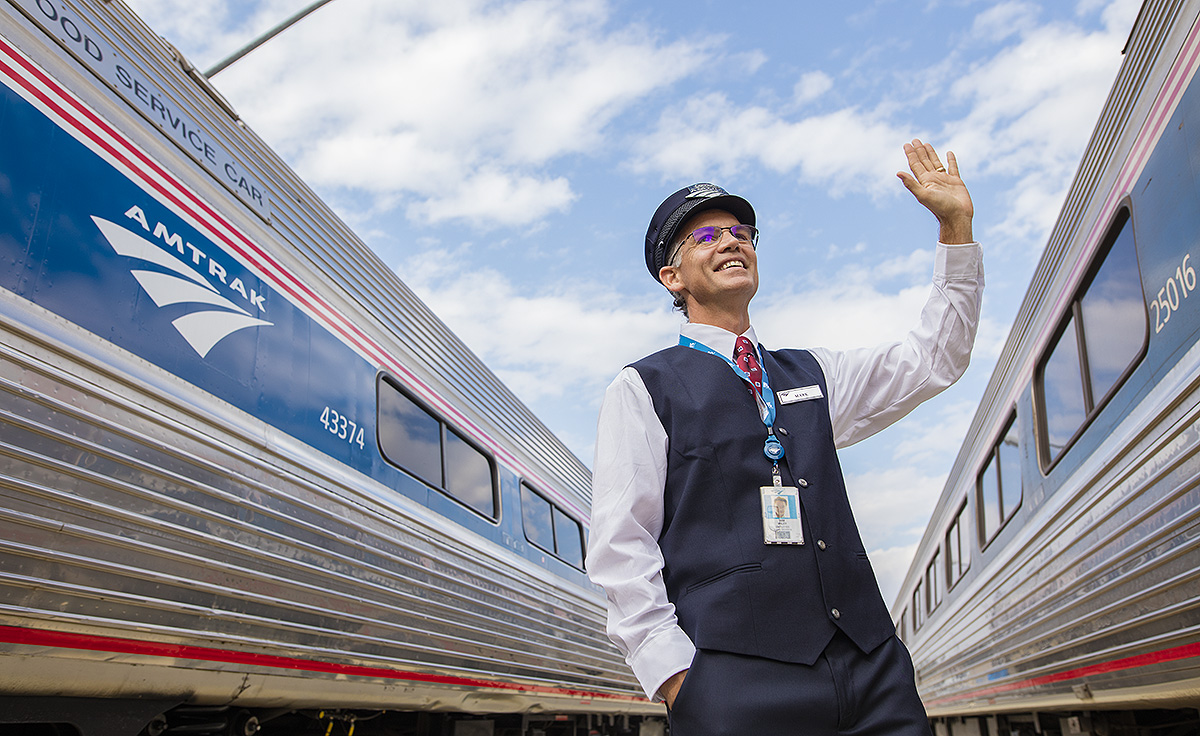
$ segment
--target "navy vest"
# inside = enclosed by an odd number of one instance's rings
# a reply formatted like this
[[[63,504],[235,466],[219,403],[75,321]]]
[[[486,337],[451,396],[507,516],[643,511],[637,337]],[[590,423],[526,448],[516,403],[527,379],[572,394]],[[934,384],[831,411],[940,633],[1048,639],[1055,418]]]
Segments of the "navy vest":
[[[772,485],[771,462],[762,454],[766,430],[747,386],[722,359],[679,345],[656,353],[632,365],[643,379],[669,440],[662,531],[658,541],[665,561],[663,578],[680,625],[698,647],[812,665],[839,628],[863,651],[868,653],[895,633],[853,518],[834,445],[827,398],[779,405],[775,430],[787,453],[780,466],[784,484],[799,487],[805,545],[764,545],[760,486]],[[823,373],[812,355],[803,350],[764,351],[760,349],[768,378],[774,391],[817,385],[828,396]]]

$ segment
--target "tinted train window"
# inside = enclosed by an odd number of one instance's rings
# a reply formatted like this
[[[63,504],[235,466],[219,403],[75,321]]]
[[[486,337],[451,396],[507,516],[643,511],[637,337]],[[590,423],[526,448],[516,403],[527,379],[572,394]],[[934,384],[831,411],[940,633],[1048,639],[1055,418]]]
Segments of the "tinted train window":
[[[403,468],[431,485],[442,486],[441,424],[437,419],[386,382],[381,382],[379,394],[379,441],[383,455],[391,463]]]
[[[383,377],[378,383],[378,439],[382,454],[387,461],[490,518],[496,518],[495,487],[492,461],[488,456],[403,392],[390,379]]]
[[[1101,404],[1140,352],[1148,330],[1140,278],[1133,242],[1132,228],[1127,224],[1119,232],[1116,241],[1080,301],[1083,329],[1086,340],[1086,361],[1090,383],[1090,392],[1095,404]]]
[[[999,440],[990,453],[985,465],[977,479],[977,506],[980,510],[979,517],[979,536],[982,546],[991,540],[1008,519],[1012,517],[1021,502],[1023,495],[1023,485],[1020,462],[1021,458],[1018,421],[1016,411],[1010,417]]]
[[[923,582],[919,580],[912,596],[912,615],[913,631],[916,632],[924,622],[924,614],[925,606],[923,588]]]
[[[581,525],[556,507],[554,507],[554,520],[556,551],[559,557],[565,561],[577,567],[583,567],[583,555]]]
[[[1148,338],[1148,324],[1134,244],[1133,230],[1127,208],[1119,212],[1098,255],[1098,265],[1072,301],[1058,331],[1058,336],[1039,367],[1035,381],[1039,406],[1039,447],[1043,468],[1053,464],[1115,390],[1143,353]]]
[[[941,580],[940,565],[941,562],[940,551],[935,553],[931,561],[927,567],[925,579],[928,598],[928,607],[931,612],[938,606],[942,598],[943,588]]]
[[[527,539],[543,549],[553,552],[554,548],[554,532],[552,524],[551,503],[535,493],[526,485],[521,483],[522,515],[524,530]]]
[[[583,568],[583,546],[582,525],[535,491],[525,483],[521,482],[522,516],[526,538],[540,548],[579,568]]]
[[[492,467],[488,457],[450,429],[445,431],[445,490],[456,498],[491,518],[496,516],[492,476]]]
[[[970,561],[970,550],[969,541],[966,536],[968,527],[967,504],[964,502],[946,535],[947,571],[948,587],[952,587],[963,575],[969,567]]]
[[[1067,320],[1064,332],[1060,336],[1044,366],[1042,374],[1042,393],[1045,411],[1046,437],[1052,457],[1056,457],[1064,448],[1076,431],[1084,422],[1087,412],[1081,377],[1078,343],[1074,317]]]

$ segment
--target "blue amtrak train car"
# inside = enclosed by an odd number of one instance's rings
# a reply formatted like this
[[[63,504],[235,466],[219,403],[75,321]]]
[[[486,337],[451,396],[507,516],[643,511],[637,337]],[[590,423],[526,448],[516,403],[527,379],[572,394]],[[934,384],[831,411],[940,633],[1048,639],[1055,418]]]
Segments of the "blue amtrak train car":
[[[1200,84],[1200,1],[1146,0],[1129,39],[1122,66],[999,361],[893,609],[893,617],[914,656],[920,690],[939,734],[1192,734],[1200,732],[1200,331]]]
[[[336,725],[366,733],[493,734],[662,733],[661,706],[647,702],[604,634],[604,595],[586,579],[583,556],[590,498],[590,473],[245,125],[202,75],[119,2],[4,0],[0,13],[0,723],[69,724],[82,733],[327,733]]]

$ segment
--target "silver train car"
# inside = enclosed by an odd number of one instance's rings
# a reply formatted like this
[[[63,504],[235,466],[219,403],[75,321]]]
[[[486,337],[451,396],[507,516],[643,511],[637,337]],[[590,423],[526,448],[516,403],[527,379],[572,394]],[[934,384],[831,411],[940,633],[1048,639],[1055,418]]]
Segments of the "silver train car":
[[[912,653],[923,700],[938,734],[1200,734],[1200,419],[1200,93],[1200,1],[1146,0],[1126,45],[1125,59],[996,367],[891,613]]]
[[[0,10],[0,722],[3,733],[49,723],[53,734],[293,733],[486,734],[663,733],[662,706],[648,702],[604,632],[604,598],[582,569],[591,492],[589,472],[240,119],[200,73],[117,0],[3,0]]]

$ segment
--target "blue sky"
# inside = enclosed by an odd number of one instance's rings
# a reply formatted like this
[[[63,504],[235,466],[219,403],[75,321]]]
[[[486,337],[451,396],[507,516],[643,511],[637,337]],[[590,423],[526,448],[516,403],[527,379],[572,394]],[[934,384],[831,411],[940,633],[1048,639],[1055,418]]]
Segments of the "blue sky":
[[[841,453],[852,501],[886,599],[897,591],[1007,333],[1119,65],[1139,0],[871,0],[839,3],[589,0],[335,0],[212,80],[254,128],[589,466],[602,390],[623,365],[674,342],[681,318],[645,269],[642,250],[648,219],[665,195],[695,181],[712,181],[751,200],[759,217],[761,284],[750,315],[767,347],[856,347],[899,338],[915,323],[927,290],[937,226],[893,175],[905,163],[901,145],[916,136],[955,152],[976,206],[976,237],[984,244],[987,285],[981,329],[971,368],[959,383],[891,429]],[[307,4],[309,0],[126,0],[152,27],[204,70],[249,39]]]

